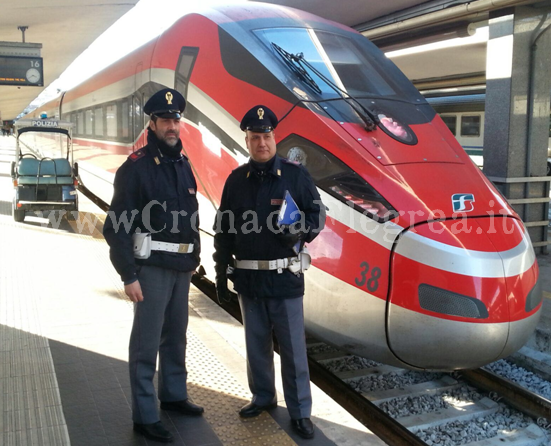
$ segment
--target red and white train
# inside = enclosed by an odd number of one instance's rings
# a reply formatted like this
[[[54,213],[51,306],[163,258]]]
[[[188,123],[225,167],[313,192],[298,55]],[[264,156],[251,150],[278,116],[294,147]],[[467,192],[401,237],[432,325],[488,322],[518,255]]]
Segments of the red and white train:
[[[33,113],[37,117],[42,112],[75,122],[75,154],[82,183],[104,200],[110,202],[114,172],[130,153],[144,144],[147,121],[141,107],[155,91],[169,86],[178,89],[188,99],[181,131],[181,140],[198,179],[204,252],[202,258],[210,261],[208,249],[214,216],[225,180],[231,171],[249,157],[239,123],[244,113],[257,103],[268,105],[281,119],[276,132],[279,154],[302,162],[313,176],[327,210],[326,228],[309,247],[314,266],[306,274],[305,314],[307,330],[317,337],[356,354],[407,368],[448,370],[478,367],[513,353],[527,341],[538,323],[542,295],[538,280],[538,266],[526,228],[511,207],[474,164],[433,109],[392,62],[370,42],[352,29],[298,10],[273,5],[249,3],[245,6],[226,6],[182,16],[168,31]]]

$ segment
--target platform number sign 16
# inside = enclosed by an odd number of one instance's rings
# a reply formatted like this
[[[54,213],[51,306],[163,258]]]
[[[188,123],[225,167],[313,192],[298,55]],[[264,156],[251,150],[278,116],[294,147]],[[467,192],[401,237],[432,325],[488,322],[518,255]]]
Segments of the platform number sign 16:
[[[379,283],[379,279],[382,273],[381,269],[378,267],[374,267],[370,269],[370,265],[366,261],[360,263],[360,269],[361,269],[359,278],[355,278],[355,282],[358,287],[362,287],[365,285],[368,291],[374,292],[378,289]]]

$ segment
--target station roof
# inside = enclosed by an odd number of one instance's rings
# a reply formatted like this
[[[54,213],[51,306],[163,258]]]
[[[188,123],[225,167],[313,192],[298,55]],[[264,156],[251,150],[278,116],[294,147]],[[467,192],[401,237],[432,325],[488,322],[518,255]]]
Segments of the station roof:
[[[25,33],[25,42],[42,44],[41,55],[44,60],[44,87],[28,86],[0,86],[0,116],[2,120],[12,120],[53,81],[99,36],[116,21],[136,4],[138,0],[13,0],[2,2],[0,25],[0,42],[22,42],[22,32],[18,30],[18,26],[29,26]]]
[[[394,0],[390,1],[368,0],[258,0],[263,2],[298,8],[347,25],[362,33],[386,53],[416,86],[419,90],[454,87],[485,85],[487,42],[483,41],[453,48],[434,49],[429,52],[393,56],[387,52],[474,34],[476,29],[486,26],[491,11],[524,5],[541,6],[548,5],[550,1],[532,0]]]
[[[490,11],[523,4],[535,4],[537,0],[395,0],[385,2],[378,0],[259,0],[259,1],[298,8],[352,27],[361,32],[385,51],[401,48],[440,39],[466,35],[473,30],[473,24],[485,24]],[[17,26],[29,26],[25,36],[27,42],[42,43],[42,56],[44,60],[44,86],[50,85],[70,64],[81,53],[110,26],[136,4],[139,0],[53,0],[46,2],[42,0],[19,0],[3,3],[0,24],[0,41],[21,41],[22,35]],[[481,83],[485,83],[486,41],[452,50],[444,49],[391,58],[420,89]],[[44,88],[38,87],[0,86],[0,115],[3,120],[10,120],[16,117]]]

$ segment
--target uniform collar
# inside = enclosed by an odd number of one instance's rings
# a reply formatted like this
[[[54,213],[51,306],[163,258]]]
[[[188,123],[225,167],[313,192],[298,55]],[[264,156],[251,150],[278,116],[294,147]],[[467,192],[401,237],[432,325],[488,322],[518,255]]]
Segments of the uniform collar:
[[[274,161],[271,166],[267,171],[266,173],[278,178],[281,177],[281,157],[279,157],[276,153]],[[255,170],[250,161],[249,160],[248,166],[247,175],[246,173],[247,178],[251,178],[254,171]]]
[[[170,156],[163,152],[164,144],[160,141],[159,141],[154,132],[148,129],[148,143],[146,147],[153,158],[156,165],[160,165],[162,163],[176,163],[180,161],[188,160],[188,158],[180,152],[180,158],[174,158]],[[182,150],[182,143],[180,139],[176,147]]]

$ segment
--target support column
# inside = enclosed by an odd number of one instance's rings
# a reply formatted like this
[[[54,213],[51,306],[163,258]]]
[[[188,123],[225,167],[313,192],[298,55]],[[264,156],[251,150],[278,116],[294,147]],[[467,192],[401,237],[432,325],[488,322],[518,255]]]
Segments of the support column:
[[[551,7],[548,3],[546,7],[527,6],[510,8],[492,14],[489,21],[490,35],[487,51],[485,120],[484,139],[484,172],[509,201],[512,206],[524,221],[537,252],[547,252],[547,241],[549,198],[549,179],[546,175],[547,155],[550,125],[551,76]]]

